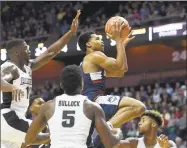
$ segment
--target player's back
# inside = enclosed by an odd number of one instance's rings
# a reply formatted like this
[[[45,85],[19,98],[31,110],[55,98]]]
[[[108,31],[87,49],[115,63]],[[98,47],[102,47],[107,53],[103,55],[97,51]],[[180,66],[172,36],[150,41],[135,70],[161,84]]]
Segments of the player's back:
[[[51,148],[67,148],[65,147],[72,148],[87,148],[86,143],[89,133],[92,121],[85,116],[84,111],[84,103],[86,99],[88,98],[82,95],[69,96],[65,94],[55,98],[55,107],[53,116],[48,120],[48,123],[50,131],[51,144]]]

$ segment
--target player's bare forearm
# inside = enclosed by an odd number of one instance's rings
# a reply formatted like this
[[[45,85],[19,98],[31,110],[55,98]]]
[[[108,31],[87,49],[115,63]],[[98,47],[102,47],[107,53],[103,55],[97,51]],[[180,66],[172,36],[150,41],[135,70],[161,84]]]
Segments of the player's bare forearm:
[[[41,55],[34,60],[31,66],[31,67],[33,71],[38,69],[42,67],[44,65],[48,63],[52,58],[56,56],[65,45],[69,42],[72,37],[73,33],[70,29],[66,34],[54,43]]]
[[[45,52],[34,60],[31,66],[32,70],[36,70],[43,66],[44,65],[50,60],[57,55],[64,46],[69,42],[72,37],[73,33],[77,31],[78,25],[78,21],[80,14],[80,9],[79,11],[78,9],[77,14],[73,20],[71,27],[71,29],[62,37],[57,41],[50,46]]]
[[[25,145],[29,146],[30,145],[38,145],[45,144],[50,142],[50,134],[48,133],[43,133],[39,134],[36,138],[31,141],[27,141],[26,140]]]
[[[116,59],[116,63],[119,68],[119,71],[124,71],[124,72],[128,70],[127,60],[126,56],[125,47],[123,42],[119,40],[120,41],[116,41],[117,55]]]
[[[0,88],[1,86],[1,91],[4,92],[12,92],[13,88],[13,85],[9,83],[2,78],[1,79],[1,84]]]

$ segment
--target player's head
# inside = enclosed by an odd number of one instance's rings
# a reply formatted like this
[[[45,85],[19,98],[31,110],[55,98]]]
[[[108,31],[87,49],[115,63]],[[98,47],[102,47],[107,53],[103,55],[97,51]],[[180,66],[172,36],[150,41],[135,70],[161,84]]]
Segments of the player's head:
[[[61,76],[61,80],[60,84],[65,93],[65,94],[72,95],[80,94],[82,90],[83,86],[83,80],[81,75],[81,71],[80,67],[79,67],[76,65],[68,65],[70,66],[66,66],[62,71]]]
[[[86,53],[88,51],[86,50],[96,51],[100,51],[104,50],[104,43],[102,39],[102,36],[100,35],[98,35],[93,32],[86,32],[84,33],[79,36],[78,43],[81,50]]]
[[[8,56],[10,60],[14,58],[22,60],[26,62],[28,62],[30,57],[30,51],[27,44],[24,40],[20,39],[16,39],[9,41],[6,46]]]
[[[30,111],[32,115],[33,117],[33,115],[36,116],[38,114],[41,107],[45,102],[40,96],[32,96],[29,100],[29,104],[28,111]]]
[[[145,133],[150,132],[153,128],[154,130],[160,128],[158,127],[162,126],[163,122],[163,118],[161,114],[159,112],[152,110],[147,110],[141,117],[139,124],[138,123],[139,128],[139,132],[141,133]]]

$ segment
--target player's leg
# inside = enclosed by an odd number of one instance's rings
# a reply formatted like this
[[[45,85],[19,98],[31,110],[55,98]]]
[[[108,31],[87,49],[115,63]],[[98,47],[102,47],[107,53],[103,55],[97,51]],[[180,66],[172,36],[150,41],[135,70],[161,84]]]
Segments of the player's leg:
[[[123,97],[120,101],[119,103],[118,110],[114,116],[109,120],[110,122],[113,126],[113,127],[118,128],[124,123],[133,119],[142,115],[144,112],[146,108],[144,104],[138,100],[128,97]]]
[[[108,96],[100,96],[94,101],[97,102],[101,106],[105,113],[105,114],[107,121],[109,120],[111,124],[112,124],[114,128],[120,128],[120,126],[124,123],[142,115],[144,113],[145,109],[145,105],[141,102],[135,99],[128,97],[122,97],[110,95],[106,95]]]
[[[23,141],[24,143],[25,136],[29,126],[30,122],[30,120],[24,119],[19,119],[14,111],[9,111],[7,112],[8,109],[5,109],[1,110],[1,127],[4,127],[2,128],[1,129],[1,141],[2,145],[6,148],[20,148],[20,147]]]

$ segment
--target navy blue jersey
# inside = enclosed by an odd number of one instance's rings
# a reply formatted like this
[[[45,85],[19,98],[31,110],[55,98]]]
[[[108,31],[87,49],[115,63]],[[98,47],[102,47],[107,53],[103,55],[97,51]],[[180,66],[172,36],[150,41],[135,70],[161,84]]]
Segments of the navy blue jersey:
[[[84,85],[82,94],[86,96],[92,101],[94,101],[98,96],[103,95],[104,95],[104,91],[105,89],[104,85],[105,81],[104,70],[98,72],[88,73],[84,73],[82,68],[82,64],[81,66],[82,72],[82,76],[84,80]]]

